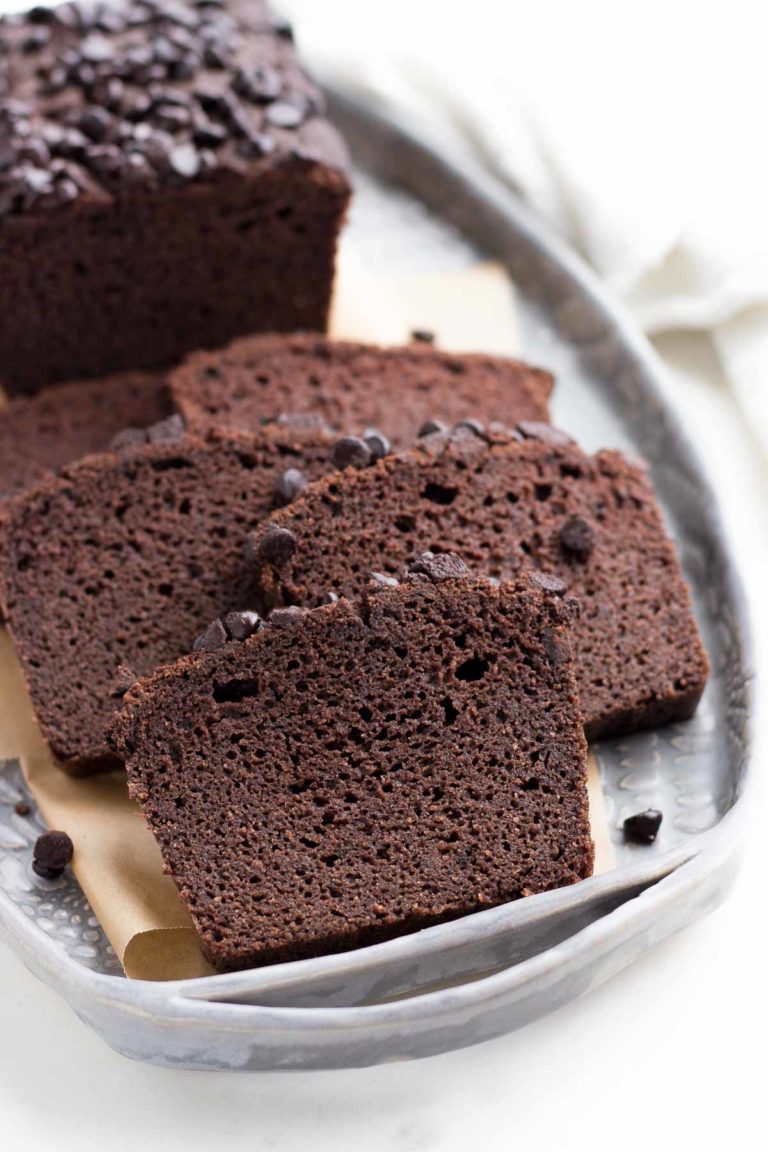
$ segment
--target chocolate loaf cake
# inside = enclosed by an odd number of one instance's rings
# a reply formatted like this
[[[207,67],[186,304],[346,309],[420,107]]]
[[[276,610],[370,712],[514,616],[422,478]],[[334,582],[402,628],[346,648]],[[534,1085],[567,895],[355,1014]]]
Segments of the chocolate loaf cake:
[[[434,418],[451,425],[470,416],[514,425],[518,420],[548,420],[548,398],[554,381],[550,374],[521,362],[499,357],[442,353],[424,345],[384,349],[375,346],[326,340],[310,335],[268,335],[240,339],[221,352],[196,352],[170,374],[169,383],[174,401],[190,428],[203,431],[212,426],[239,431],[251,431],[285,411],[313,414],[341,433],[360,433],[370,426],[383,432],[396,447],[411,447],[422,424]]]
[[[84,459],[3,505],[0,520],[5,542],[0,559],[0,600],[44,736],[70,773],[81,774],[115,765],[102,734],[130,680],[187,651],[213,615],[227,610],[251,607],[243,555],[245,536],[274,505],[275,489],[286,468],[297,461],[309,475],[326,467],[328,446],[313,438],[212,436],[208,441],[178,435],[178,415],[149,430],[150,442],[142,444],[136,429],[122,438],[124,449]]]
[[[13,399],[6,408],[0,410],[0,497],[30,485],[46,474],[91,453],[105,450],[115,434],[127,427],[145,428],[170,415],[173,410],[164,378],[156,374],[127,373],[106,381],[86,381],[46,389],[34,397]]]
[[[614,735],[690,717],[704,689],[708,666],[692,613],[688,591],[644,469],[612,451],[590,457],[560,432],[546,425],[521,425],[515,438],[488,440],[480,428],[465,424],[450,435],[426,437],[414,451],[382,460],[366,470],[347,469],[319,480],[258,532],[252,542],[262,609],[289,604],[313,606],[328,592],[360,597],[371,572],[391,573],[421,551],[455,551],[476,568],[503,580],[530,566],[546,574],[581,610],[574,629],[577,679],[588,738]],[[266,545],[276,532],[282,533],[282,549],[277,560]]]
[[[0,380],[8,391],[31,391],[45,383],[169,365],[195,347],[219,347],[238,335],[257,330],[325,330],[337,239],[350,194],[345,146],[324,117],[323,97],[298,64],[289,24],[273,18],[264,0],[127,0],[123,4],[69,3],[0,19]]]
[[[465,566],[455,560],[437,571],[427,563],[416,581],[310,611],[283,610],[244,643],[223,642],[217,651],[188,656],[131,689],[110,733],[117,753],[126,760],[130,787],[160,845],[165,865],[194,919],[206,958],[223,971],[353,949],[584,878],[594,866],[586,790],[585,745],[563,610],[525,578],[496,589],[483,579],[460,577]]]

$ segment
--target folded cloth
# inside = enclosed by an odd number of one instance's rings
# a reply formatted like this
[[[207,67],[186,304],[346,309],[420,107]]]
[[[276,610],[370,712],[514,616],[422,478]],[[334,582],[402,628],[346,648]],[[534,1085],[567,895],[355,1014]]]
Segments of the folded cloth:
[[[760,117],[768,101],[753,6],[733,0],[726,13],[682,0],[673,5],[647,0],[640,11],[592,0],[566,3],[477,0],[471,5],[391,0],[385,5],[361,5],[352,0],[284,0],[282,8],[297,19],[303,50],[321,74],[352,87],[406,115],[408,122],[446,147],[470,149],[582,253],[650,335],[683,327],[706,330],[712,335],[736,397],[768,451],[768,392],[761,377],[768,374],[768,231],[763,220],[768,199],[768,168],[762,160]]]

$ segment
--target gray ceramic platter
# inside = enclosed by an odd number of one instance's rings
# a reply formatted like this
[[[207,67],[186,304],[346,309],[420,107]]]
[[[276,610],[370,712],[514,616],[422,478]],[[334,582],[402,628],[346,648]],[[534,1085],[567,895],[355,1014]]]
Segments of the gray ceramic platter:
[[[748,626],[739,587],[704,472],[673,414],[661,365],[644,339],[608,299],[589,271],[536,221],[501,184],[467,160],[445,159],[354,98],[335,93],[334,115],[347,136],[358,168],[358,192],[351,227],[368,266],[383,271],[439,272],[489,257],[506,264],[519,291],[521,355],[554,370],[558,377],[553,417],[590,449],[608,445],[644,454],[682,558],[713,668],[705,699],[693,722],[597,746],[601,780],[615,843],[616,869],[564,890],[547,893],[354,953],[204,979],[158,984],[127,980],[73,878],[47,883],[34,877],[29,864],[38,821],[13,813],[24,787],[17,764],[0,765],[0,930],[31,970],[56,989],[109,1044],[129,1056],[173,1067],[252,1070],[347,1067],[423,1056],[480,1041],[524,1025],[599,984],[660,940],[717,906],[735,873],[752,782],[750,723],[752,692]],[[651,848],[628,847],[618,833],[624,816],[653,804],[664,811],[663,833]]]

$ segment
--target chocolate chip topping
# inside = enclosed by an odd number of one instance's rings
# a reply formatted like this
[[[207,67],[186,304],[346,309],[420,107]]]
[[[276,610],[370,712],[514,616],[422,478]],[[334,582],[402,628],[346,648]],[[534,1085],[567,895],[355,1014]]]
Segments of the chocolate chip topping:
[[[535,571],[529,573],[530,582],[542,590],[560,596],[564,595],[567,590],[567,584],[559,577],[542,572]]]
[[[113,436],[110,442],[109,446],[112,451],[121,451],[141,446],[148,442],[148,434],[146,429],[132,427],[124,429]]]
[[[248,553],[253,559],[277,565],[282,565],[288,562],[295,552],[297,545],[296,536],[289,530],[275,526],[270,526],[260,538],[249,538],[248,547]]]
[[[267,623],[274,627],[285,628],[290,628],[301,622],[308,614],[308,609],[297,606],[291,606],[284,608],[280,608],[274,609],[268,618]]]
[[[176,413],[149,427],[146,433],[148,442],[152,444],[173,443],[183,438],[185,431],[184,423],[182,417]]]
[[[238,641],[246,640],[257,632],[261,625],[261,617],[254,611],[235,611],[225,614],[222,620],[229,637],[233,640]]]
[[[540,440],[555,447],[564,447],[574,443],[573,439],[563,431],[547,423],[536,421],[521,421],[516,426],[516,430],[523,439],[533,439]]]
[[[438,420],[432,419],[423,423],[419,428],[417,435],[419,439],[436,434],[444,434],[447,430],[446,425]]]
[[[117,699],[122,699],[138,680],[136,673],[128,666],[124,664],[120,664],[115,675],[110,691],[110,697]]]
[[[32,810],[30,805],[24,801],[18,801],[14,806],[14,811],[17,816],[24,817],[29,816]]]
[[[595,543],[595,533],[590,524],[580,516],[571,516],[563,525],[559,533],[559,540],[563,551],[582,561],[587,560],[593,551]]]
[[[364,468],[370,464],[373,458],[373,454],[370,447],[363,439],[351,436],[342,438],[333,447],[331,457],[333,465],[340,470],[347,467]]]
[[[371,572],[370,577],[370,581],[375,591],[387,587],[397,587],[399,583],[398,579],[390,575],[380,572]]]
[[[113,7],[86,2],[63,4],[44,19],[36,8],[25,16],[0,18],[0,216],[56,208],[78,197],[85,189],[109,196],[141,186],[208,179],[220,168],[239,174],[245,164],[278,153],[288,157],[314,151],[311,139],[302,128],[324,114],[322,95],[300,70],[284,23],[273,24],[263,3],[229,5],[212,0],[138,0]],[[25,100],[5,99],[8,90],[24,91]]]
[[[435,335],[432,331],[424,329],[413,329],[411,332],[411,340],[417,343],[434,344],[435,340]]]
[[[391,453],[391,444],[388,438],[383,433],[376,429],[369,428],[364,431],[363,438],[364,442],[370,450],[372,460],[375,461],[384,457]]]
[[[469,569],[466,563],[457,555],[453,553],[441,553],[435,554],[429,551],[421,554],[411,565],[409,570],[413,574],[426,576],[434,583],[441,583],[448,580],[460,579],[469,575]]]
[[[628,817],[623,824],[623,830],[626,839],[635,843],[650,844],[656,840],[663,818],[661,811],[652,808]]]
[[[229,639],[228,633],[222,620],[219,617],[211,622],[203,633],[194,640],[193,647],[193,652],[214,652],[226,644]]]
[[[55,879],[62,875],[65,868],[72,860],[74,851],[72,840],[66,832],[58,831],[48,831],[40,836],[34,845],[32,867],[36,874],[47,879]]]
[[[308,483],[308,479],[305,473],[295,468],[290,468],[281,474],[276,481],[275,490],[277,504],[284,505],[289,504],[298,497]]]

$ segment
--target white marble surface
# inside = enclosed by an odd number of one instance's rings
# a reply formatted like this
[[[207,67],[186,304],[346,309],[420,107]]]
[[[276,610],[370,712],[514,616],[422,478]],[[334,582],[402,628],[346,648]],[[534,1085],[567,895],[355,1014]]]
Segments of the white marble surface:
[[[0,1149],[66,1152],[217,1149],[292,1152],[465,1152],[467,1148],[506,1149],[519,1144],[544,1152],[592,1152],[620,1146],[625,1150],[729,1147],[745,1152],[764,1147],[764,1072],[759,1057],[768,1017],[765,972],[765,877],[768,867],[765,796],[738,885],[725,907],[650,954],[591,995],[523,1031],[482,1046],[416,1063],[356,1071],[272,1076],[173,1072],[134,1064],[111,1052],[73,1016],[66,1005],[25,971],[11,952],[0,946]],[[685,364],[677,392],[697,443],[708,459],[753,601],[764,651],[768,650],[768,571],[766,466],[723,386],[703,338],[669,336],[661,347],[671,366]]]

